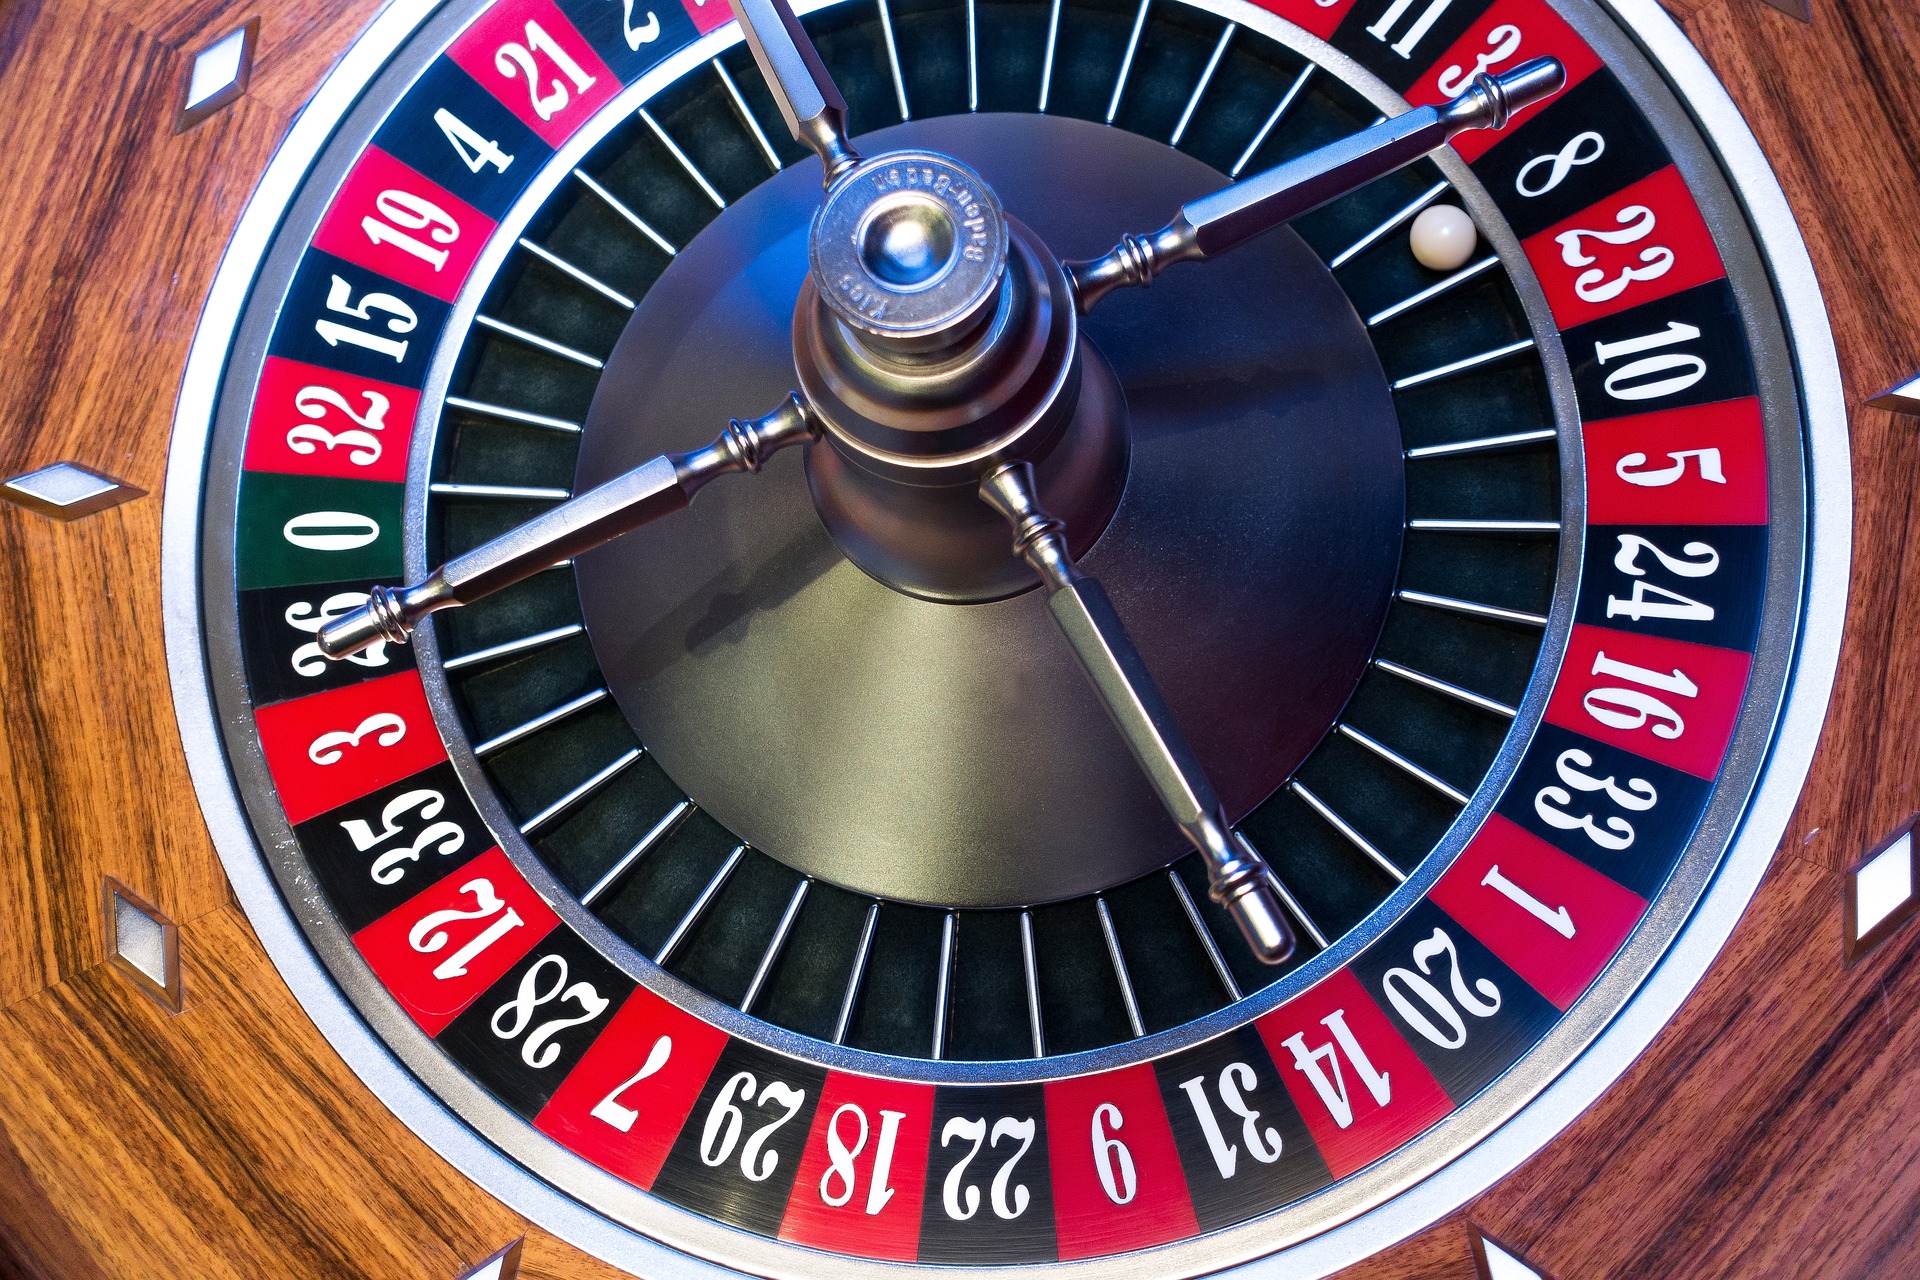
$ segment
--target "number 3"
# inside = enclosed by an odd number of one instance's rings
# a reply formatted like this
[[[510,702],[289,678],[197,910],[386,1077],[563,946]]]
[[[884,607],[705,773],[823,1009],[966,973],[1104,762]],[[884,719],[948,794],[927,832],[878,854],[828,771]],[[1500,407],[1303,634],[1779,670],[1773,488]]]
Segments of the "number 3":
[[[1450,66],[1436,84],[1441,93],[1453,98],[1463,92],[1476,75],[1486,73],[1492,67],[1513,56],[1521,46],[1522,34],[1519,28],[1510,24],[1503,24],[1490,32],[1488,38],[1489,50],[1476,56],[1474,67],[1470,70],[1458,65]]]

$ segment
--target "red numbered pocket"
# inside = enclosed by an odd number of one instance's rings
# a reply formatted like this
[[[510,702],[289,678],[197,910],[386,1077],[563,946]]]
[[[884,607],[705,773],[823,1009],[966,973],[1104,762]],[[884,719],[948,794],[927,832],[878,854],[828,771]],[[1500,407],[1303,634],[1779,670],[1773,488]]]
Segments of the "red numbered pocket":
[[[1121,1070],[1051,1082],[1046,1087],[1046,1109],[1059,1249],[1063,1261],[1154,1246],[1198,1233],[1198,1225],[1152,1065],[1141,1064]]]
[[[1636,894],[1504,818],[1493,815],[1431,892],[1430,898],[1561,1011],[1569,1008],[1611,959],[1644,914],[1647,903]]]
[[[508,0],[486,11],[448,50],[448,57],[472,76],[549,145],[557,148],[618,92],[621,83],[552,0]]]
[[[637,987],[535,1119],[535,1126],[570,1149],[641,1188],[650,1188],[726,1043],[727,1034],[675,1006],[645,987]]]
[[[409,448],[420,396],[416,390],[270,356],[264,363],[249,426],[244,464],[246,470],[397,482],[404,482]]]
[[[1678,170],[1670,166],[1525,241],[1523,247],[1537,271],[1558,324],[1564,329],[1633,308],[1725,276],[1724,267],[1702,215]]]
[[[558,918],[497,847],[460,868],[354,936],[355,944],[386,988],[429,1035],[437,1035],[557,926]]]
[[[1465,33],[1405,95],[1415,106],[1442,103],[1464,92],[1478,73],[1500,75],[1536,58],[1552,57],[1560,61],[1566,73],[1565,93],[1601,67],[1601,58],[1544,0],[1499,0]],[[1476,129],[1461,133],[1452,140],[1452,147],[1469,162],[1477,159],[1554,99],[1549,98],[1513,114],[1505,130]]]
[[[1717,777],[1745,691],[1752,659],[1743,652],[1583,625],[1575,627],[1545,718],[1551,723],[1705,779]]]
[[[1388,1153],[1436,1123],[1453,1108],[1448,1096],[1350,971],[1342,969],[1257,1021],[1256,1025],[1287,1088],[1334,1177],[1344,1177]]]
[[[446,758],[417,673],[409,671],[261,708],[255,714],[262,748],[289,821],[296,824],[420,771]]]
[[[934,1099],[934,1086],[833,1072],[826,1078],[780,1232],[781,1238],[805,1245],[870,1257],[909,1262],[917,1258]]]
[[[1587,424],[1583,432],[1588,471],[1588,521],[1594,525],[1685,524],[1765,524],[1769,516],[1767,461],[1759,400],[1748,398]]]
[[[376,147],[366,149],[332,201],[314,234],[315,247],[445,301],[452,302],[493,230],[493,221],[449,192]]]

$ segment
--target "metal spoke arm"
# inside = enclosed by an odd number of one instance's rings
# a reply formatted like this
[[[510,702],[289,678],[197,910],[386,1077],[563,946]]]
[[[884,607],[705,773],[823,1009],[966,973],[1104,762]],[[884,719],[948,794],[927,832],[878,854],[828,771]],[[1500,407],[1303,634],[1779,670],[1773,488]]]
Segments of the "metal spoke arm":
[[[1417,108],[1184,205],[1173,221],[1152,235],[1127,235],[1102,258],[1065,264],[1083,313],[1116,288],[1145,284],[1173,263],[1205,260],[1229,250],[1259,234],[1313,210],[1417,160],[1467,128],[1503,128],[1514,113],[1559,91],[1565,81],[1564,67],[1556,60],[1542,57],[1496,77],[1480,73],[1462,94],[1445,104]]]
[[[788,0],[729,0],[754,58],[794,139],[817,153],[823,162],[825,186],[831,187],[838,177],[861,160],[846,140],[846,104]]]
[[[422,618],[438,610],[468,604],[647,523],[685,508],[705,483],[730,472],[755,472],[777,450],[817,438],[815,419],[797,392],[772,412],[755,420],[733,420],[711,444],[693,452],[661,455],[448,562],[418,584],[400,589],[373,587],[368,603],[321,628],[316,639],[323,654],[341,660],[378,642],[404,643]]]
[[[1230,912],[1255,954],[1266,963],[1279,964],[1294,951],[1295,937],[1270,886],[1266,864],[1231,829],[1221,805],[1098,581],[1080,574],[1071,559],[1062,524],[1039,507],[1030,463],[998,467],[981,482],[981,496],[1013,524],[1015,550],[1040,576],[1052,615],[1169,815],[1207,864],[1211,897]]]

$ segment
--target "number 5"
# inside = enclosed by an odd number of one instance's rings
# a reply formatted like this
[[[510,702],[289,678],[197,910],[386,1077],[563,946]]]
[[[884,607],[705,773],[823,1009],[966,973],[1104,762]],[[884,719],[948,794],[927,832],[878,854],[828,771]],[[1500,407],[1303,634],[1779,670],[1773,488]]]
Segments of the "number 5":
[[[1636,470],[1648,462],[1648,455],[1643,452],[1632,453],[1620,458],[1615,473],[1622,479],[1639,487],[1663,487],[1677,482],[1685,475],[1688,459],[1697,460],[1699,472],[1704,480],[1718,484],[1728,483],[1723,470],[1720,450],[1715,448],[1669,452],[1667,456],[1675,465],[1655,470]]]

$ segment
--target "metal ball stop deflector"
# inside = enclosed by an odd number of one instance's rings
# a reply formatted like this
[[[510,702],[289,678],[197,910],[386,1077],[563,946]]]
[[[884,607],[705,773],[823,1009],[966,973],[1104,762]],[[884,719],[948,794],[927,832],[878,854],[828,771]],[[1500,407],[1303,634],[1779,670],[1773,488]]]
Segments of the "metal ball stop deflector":
[[[809,488],[824,525],[846,555],[873,577],[906,594],[957,604],[992,601],[1040,586],[1055,622],[1165,811],[1207,865],[1211,896],[1231,913],[1254,954],[1274,964],[1291,954],[1295,940],[1268,867],[1237,834],[1103,589],[1075,566],[1114,516],[1129,466],[1124,402],[1113,371],[1079,332],[1077,315],[1117,288],[1144,285],[1174,262],[1206,260],[1417,159],[1465,128],[1501,128],[1515,112],[1560,90],[1566,79],[1559,62],[1539,58],[1495,78],[1482,73],[1452,102],[1415,109],[1186,204],[1160,232],[1127,235],[1103,258],[1064,264],[1006,212],[971,168],[933,151],[895,151],[863,160],[846,141],[845,104],[787,0],[731,0],[751,49],[793,136],[820,156],[826,196],[809,229],[809,269],[793,314],[793,353],[800,390],[763,418],[733,421],[707,448],[656,457],[444,565],[418,585],[377,591],[368,604],[321,629],[317,641],[325,654],[339,659],[379,641],[401,642],[427,613],[469,602],[683,507],[716,475],[759,469],[770,454],[791,444],[825,444],[806,451]]]

